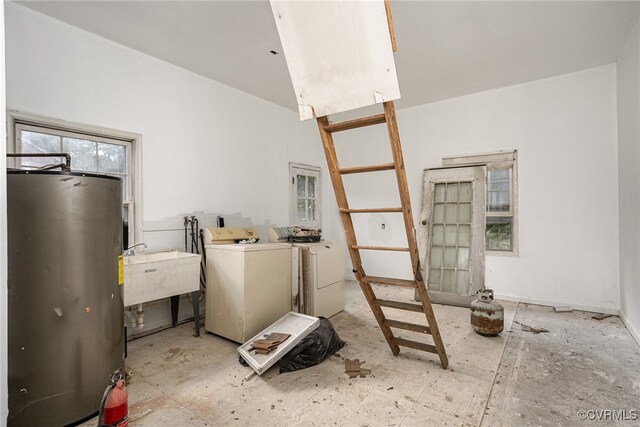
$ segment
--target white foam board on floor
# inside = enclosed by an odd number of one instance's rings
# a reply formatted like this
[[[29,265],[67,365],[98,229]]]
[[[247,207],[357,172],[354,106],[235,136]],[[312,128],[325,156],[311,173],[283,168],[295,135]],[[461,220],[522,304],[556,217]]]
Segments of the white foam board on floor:
[[[261,375],[265,372],[307,336],[317,328],[319,324],[319,318],[294,312],[290,312],[284,316],[238,348],[238,351],[242,357],[257,374]],[[289,334],[291,335],[286,341],[280,344],[277,348],[267,355],[257,354],[253,351],[249,351],[252,341],[264,338],[273,332]]]

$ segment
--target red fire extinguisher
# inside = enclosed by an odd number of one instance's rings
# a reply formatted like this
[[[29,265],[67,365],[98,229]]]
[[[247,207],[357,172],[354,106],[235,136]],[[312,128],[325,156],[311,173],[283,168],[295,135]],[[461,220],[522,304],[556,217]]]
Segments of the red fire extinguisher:
[[[111,375],[110,382],[105,391],[100,406],[98,421],[98,427],[128,427],[128,397],[122,372],[119,368]]]

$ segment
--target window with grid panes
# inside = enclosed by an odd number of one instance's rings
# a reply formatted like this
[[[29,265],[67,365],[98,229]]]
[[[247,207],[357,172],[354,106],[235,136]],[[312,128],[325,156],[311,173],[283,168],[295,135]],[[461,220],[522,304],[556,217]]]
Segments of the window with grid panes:
[[[124,200],[128,200],[127,187],[128,174],[127,169],[127,147],[128,143],[120,141],[112,141],[106,142],[105,138],[97,138],[87,135],[74,135],[74,137],[59,134],[54,130],[39,128],[34,126],[18,125],[16,128],[18,132],[17,136],[22,153],[67,153],[71,155],[71,167],[73,171],[94,173],[117,176],[123,179],[125,191]],[[21,158],[20,168],[35,169],[51,163],[53,158]]]
[[[291,164],[290,169],[292,192],[292,225],[297,226],[320,227],[320,168],[311,166]]]
[[[483,165],[487,166],[486,222],[485,233],[486,251],[490,254],[510,254],[517,255],[518,251],[517,183],[517,150],[474,155],[444,157],[443,166],[460,166]]]
[[[75,172],[83,172],[115,176],[123,178],[123,219],[128,225],[129,231],[128,242],[135,242],[135,220],[133,215],[135,190],[133,167],[133,139],[112,137],[91,132],[86,132],[81,129],[60,126],[55,124],[55,120],[38,122],[40,118],[32,119],[13,118],[14,147],[12,151],[27,153],[68,153],[71,157],[71,170]],[[39,158],[19,158],[15,160],[14,167],[25,169],[36,169],[54,163],[64,163],[63,157],[59,159],[48,157]]]

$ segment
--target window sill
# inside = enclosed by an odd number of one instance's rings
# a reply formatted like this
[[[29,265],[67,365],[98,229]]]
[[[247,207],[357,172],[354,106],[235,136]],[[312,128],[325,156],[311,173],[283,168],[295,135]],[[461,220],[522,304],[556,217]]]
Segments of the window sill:
[[[520,256],[519,255],[518,251],[492,251],[486,250],[485,252],[485,256],[506,257],[514,258],[518,258]]]

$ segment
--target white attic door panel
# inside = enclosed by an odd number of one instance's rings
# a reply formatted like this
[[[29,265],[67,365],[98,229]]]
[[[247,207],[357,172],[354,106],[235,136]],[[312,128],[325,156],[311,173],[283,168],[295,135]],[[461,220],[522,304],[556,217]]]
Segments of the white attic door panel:
[[[297,100],[301,120],[342,112],[400,98],[400,94],[385,8],[383,0],[333,1],[302,1],[270,0]]]

